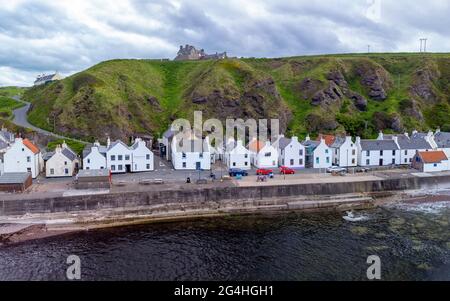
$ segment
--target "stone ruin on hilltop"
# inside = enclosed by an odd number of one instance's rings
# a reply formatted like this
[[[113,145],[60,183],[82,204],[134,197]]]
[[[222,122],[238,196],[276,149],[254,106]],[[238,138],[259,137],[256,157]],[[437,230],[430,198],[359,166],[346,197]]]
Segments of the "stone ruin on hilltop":
[[[191,60],[209,60],[207,59],[215,60],[226,59],[227,57],[227,52],[212,54],[206,54],[204,50],[205,49],[197,50],[194,46],[190,45],[186,45],[185,47],[181,46],[176,58],[175,59],[176,61]]]

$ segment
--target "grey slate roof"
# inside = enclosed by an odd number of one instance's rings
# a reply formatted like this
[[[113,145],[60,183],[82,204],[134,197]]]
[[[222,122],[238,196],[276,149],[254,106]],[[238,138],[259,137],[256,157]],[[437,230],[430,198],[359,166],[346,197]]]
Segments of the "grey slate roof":
[[[363,151],[378,150],[399,150],[399,148],[396,143],[392,140],[361,140],[361,147]]]
[[[279,139],[279,148],[281,149],[285,149],[292,141],[292,139],[287,138],[283,137]]]
[[[309,141],[305,141],[301,143],[306,147],[312,147],[316,148],[318,145],[319,147],[320,141],[319,141],[307,140]]]
[[[91,152],[92,150],[93,145],[91,144],[86,146],[83,151],[83,158],[87,157]],[[98,148],[100,153],[101,154],[106,157],[107,149],[105,146],[100,145]]]
[[[5,142],[14,142],[15,136],[14,138],[14,134],[6,130],[2,129],[1,131],[0,129],[0,141],[3,140]]]
[[[111,150],[114,147],[119,144],[123,145],[124,147],[129,148],[129,146],[125,144],[125,143],[120,140],[117,140],[111,144],[110,145],[107,149],[107,151]]]
[[[450,133],[446,132],[440,132],[435,134],[434,139],[436,143],[439,148],[450,148]]]
[[[43,159],[44,161],[48,161],[55,153],[56,152],[45,152],[47,153],[43,154]]]
[[[0,150],[5,149],[8,147],[8,144],[5,142],[1,140],[0,141]]]
[[[335,140],[331,146],[333,148],[339,148],[345,143],[346,139],[346,138],[336,136]]]
[[[62,154],[68,158],[69,160],[74,161],[77,157],[77,156],[73,151],[68,148],[65,148],[62,150]]]
[[[400,147],[400,149],[407,150],[415,150],[428,149],[432,149],[432,147],[425,139],[425,137],[420,135],[416,134],[410,137],[405,136],[407,135],[401,134],[403,135],[398,135],[398,143]]]
[[[4,174],[0,176],[0,184],[21,184],[25,182],[30,176],[30,173],[4,173]]]

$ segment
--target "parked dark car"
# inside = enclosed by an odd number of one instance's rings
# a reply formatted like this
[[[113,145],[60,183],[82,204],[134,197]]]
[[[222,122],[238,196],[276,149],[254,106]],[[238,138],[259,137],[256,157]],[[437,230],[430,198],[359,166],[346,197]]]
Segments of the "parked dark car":
[[[248,176],[248,172],[244,170],[240,169],[230,169],[229,172],[230,177],[235,177],[240,175],[241,176]]]

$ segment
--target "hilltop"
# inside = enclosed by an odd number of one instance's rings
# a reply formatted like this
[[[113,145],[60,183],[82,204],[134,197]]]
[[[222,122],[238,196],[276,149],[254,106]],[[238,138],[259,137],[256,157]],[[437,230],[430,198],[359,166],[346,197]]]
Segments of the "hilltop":
[[[282,126],[288,133],[303,136],[309,133],[315,134],[319,132],[344,133],[366,137],[374,137],[380,129],[389,132],[402,132],[406,130],[425,130],[440,127],[444,130],[450,130],[450,54],[400,54],[342,55],[310,56],[270,59],[234,59],[190,61],[130,60],[114,60],[101,63],[58,82],[26,90],[23,97],[34,104],[29,116],[30,123],[52,131],[55,124],[57,132],[89,140],[107,136],[125,139],[140,133],[150,133],[157,136],[166,130],[172,120],[180,117],[192,119],[194,110],[202,110],[205,118],[279,118]]]

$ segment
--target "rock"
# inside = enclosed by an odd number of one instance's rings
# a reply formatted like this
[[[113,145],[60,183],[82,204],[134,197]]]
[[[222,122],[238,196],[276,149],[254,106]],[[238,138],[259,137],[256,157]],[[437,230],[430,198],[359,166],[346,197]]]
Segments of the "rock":
[[[417,71],[414,76],[413,84],[410,88],[410,93],[413,96],[430,103],[437,103],[439,99],[434,90],[434,83],[440,76],[439,71],[432,69],[428,67],[427,68],[421,69]]]
[[[337,70],[333,70],[335,71],[331,71],[327,76],[327,79],[334,82],[334,83],[342,89],[344,93],[346,92],[344,90],[346,90],[348,89],[348,84],[344,76],[341,71]]]
[[[305,100],[309,99],[313,97],[313,95],[319,91],[323,84],[321,81],[309,78],[304,78],[301,82],[299,86],[300,93]]]
[[[424,117],[423,114],[420,109],[418,102],[416,100],[406,99],[405,99],[400,102],[400,110],[403,114],[419,121],[424,121]]]
[[[391,81],[388,72],[381,67],[370,63],[361,63],[357,68],[356,72],[361,78],[361,84],[367,88],[369,97],[375,100],[380,101],[384,101],[388,96],[387,91],[391,85]]]
[[[366,111],[367,109],[368,101],[362,96],[357,93],[353,92],[349,92],[349,97],[353,102],[356,108],[360,111]]]
[[[339,125],[330,115],[326,115],[322,114],[320,115],[316,113],[312,113],[307,116],[306,117],[306,121],[305,123],[308,131],[310,132],[331,131],[335,130]]]
[[[403,125],[400,116],[396,114],[390,115],[389,115],[384,112],[375,112],[373,115],[373,119],[372,121],[377,131],[382,131],[387,129],[391,129],[396,132],[403,132]]]
[[[330,81],[328,87],[318,92],[313,96],[311,104],[315,106],[324,105],[330,105],[338,102],[342,100],[344,96],[343,94],[337,85],[332,81]]]

